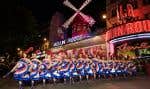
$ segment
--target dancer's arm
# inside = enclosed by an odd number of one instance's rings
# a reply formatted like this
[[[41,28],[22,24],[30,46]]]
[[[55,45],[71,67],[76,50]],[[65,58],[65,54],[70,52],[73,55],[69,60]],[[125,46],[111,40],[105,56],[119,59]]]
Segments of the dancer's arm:
[[[31,60],[27,58],[26,59],[30,66],[32,64]]]
[[[9,72],[5,75],[2,77],[5,78],[11,74],[13,72],[14,72],[17,67],[18,67],[19,63],[17,61],[17,63],[10,72]]]
[[[40,63],[38,64],[42,64],[42,63],[39,59],[35,59]]]
[[[17,63],[10,72],[12,72],[10,73],[14,72],[17,67],[18,67],[19,63],[17,61]]]
[[[26,60],[28,64],[29,68],[29,71],[31,71],[33,67],[33,65],[30,59],[27,58]]]

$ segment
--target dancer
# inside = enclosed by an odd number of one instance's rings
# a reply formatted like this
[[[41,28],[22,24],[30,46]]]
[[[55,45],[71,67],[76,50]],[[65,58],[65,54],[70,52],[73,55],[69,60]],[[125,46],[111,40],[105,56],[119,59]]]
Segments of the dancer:
[[[72,57],[70,63],[70,70],[71,76],[70,83],[73,83],[74,85],[74,78],[78,76],[76,65],[77,62],[76,57],[75,55],[70,56]],[[71,82],[71,80],[72,80],[72,81]]]
[[[30,71],[30,75],[32,87],[33,87],[35,81],[38,81],[40,79],[39,72],[39,67],[42,63],[38,58],[37,60],[37,55],[34,53],[33,52],[31,59],[32,57],[31,63],[32,61],[32,66]]]
[[[85,64],[85,68],[86,78],[88,81],[89,77],[89,76],[93,76],[92,65],[92,60],[91,60],[87,58],[86,57],[87,60]]]
[[[30,81],[29,71],[31,67],[32,62],[27,58],[27,54],[25,53],[23,53],[23,58],[21,58],[9,73],[5,76],[3,77],[7,77],[10,73],[14,73],[14,79],[18,81],[19,81],[19,89],[22,89],[23,88],[22,85],[24,81],[26,82]]]
[[[95,68],[99,68],[98,63],[98,59],[96,54],[93,54],[92,63],[92,67],[93,75],[94,79],[96,79],[97,69]]]
[[[77,71],[79,74],[80,83],[82,79],[82,76],[85,76],[85,72],[84,67],[85,67],[84,58],[85,54],[84,56],[81,52],[79,55],[78,61],[76,67],[77,67]]]

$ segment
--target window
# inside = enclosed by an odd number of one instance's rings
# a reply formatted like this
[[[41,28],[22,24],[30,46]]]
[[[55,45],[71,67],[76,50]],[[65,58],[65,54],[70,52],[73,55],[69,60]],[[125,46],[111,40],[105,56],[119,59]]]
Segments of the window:
[[[138,5],[137,0],[129,0],[128,4],[129,3],[132,5],[133,9],[137,9],[138,7]]]
[[[115,3],[116,3],[117,0],[110,0],[110,4]]]
[[[112,4],[117,2],[117,0],[107,0],[106,3],[107,1],[107,5]]]
[[[145,14],[145,19],[150,19],[150,12],[149,14]]]

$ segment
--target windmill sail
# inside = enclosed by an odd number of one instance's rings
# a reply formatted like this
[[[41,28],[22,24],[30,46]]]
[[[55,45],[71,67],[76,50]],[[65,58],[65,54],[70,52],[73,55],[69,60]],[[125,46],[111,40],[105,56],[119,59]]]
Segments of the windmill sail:
[[[90,16],[84,14],[80,12],[81,13],[79,13],[90,26],[94,25],[96,21]]]
[[[75,7],[71,4],[72,3],[67,0],[65,0],[63,3],[63,4],[72,9],[76,12],[73,16],[68,19],[62,26],[66,28],[68,28],[68,27],[77,15],[78,14],[79,14],[84,18],[82,19],[86,19],[84,20],[90,24],[88,25],[92,25],[91,26],[95,23],[95,20],[90,16],[88,16],[86,15],[79,11],[81,11],[84,7],[85,9],[85,5],[86,6],[93,0],[87,0],[83,3],[79,9],[75,9],[77,8]]]
[[[63,4],[76,11],[78,10],[67,0],[65,0],[63,3]]]
[[[68,28],[68,27],[74,19],[78,13],[76,13],[71,17],[62,25],[64,28]]]

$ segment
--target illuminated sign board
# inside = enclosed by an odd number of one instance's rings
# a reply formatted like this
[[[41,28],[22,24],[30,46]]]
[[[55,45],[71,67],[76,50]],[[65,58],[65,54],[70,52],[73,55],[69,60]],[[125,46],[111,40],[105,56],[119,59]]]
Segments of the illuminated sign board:
[[[75,42],[88,38],[92,37],[88,35],[79,35],[71,38],[65,39],[67,40],[58,41],[53,44],[53,47],[61,46],[66,44]]]
[[[122,36],[134,34],[141,33],[150,32],[150,20],[141,20],[143,21],[138,21],[130,23],[124,24],[114,28],[109,29],[106,33],[106,41],[108,41],[115,38]]]
[[[123,41],[136,39],[145,38],[149,38],[150,40],[150,33],[144,33],[142,34],[136,34],[122,37],[116,38],[110,41],[110,43],[114,43]]]

